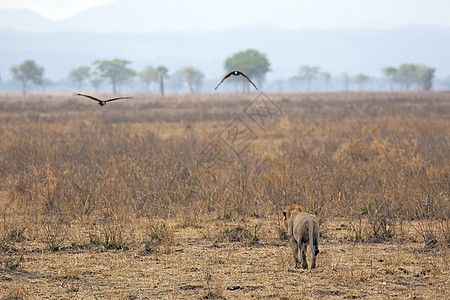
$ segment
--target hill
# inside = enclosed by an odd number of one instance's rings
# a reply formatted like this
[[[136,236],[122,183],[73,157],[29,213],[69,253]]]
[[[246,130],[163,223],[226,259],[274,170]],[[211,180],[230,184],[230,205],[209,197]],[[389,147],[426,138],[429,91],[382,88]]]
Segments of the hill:
[[[43,16],[38,13],[28,9],[0,9],[0,29],[7,29],[23,31],[41,32],[46,31],[50,31],[54,28],[56,28],[55,23],[49,20]]]
[[[402,3],[394,1],[365,1],[363,5],[342,5],[342,1],[324,0],[320,1],[264,0],[230,0],[223,2],[204,0],[174,0],[156,1],[134,0],[116,0],[108,4],[87,9],[61,21],[46,23],[33,22],[33,26],[28,26],[26,30],[37,31],[83,31],[109,33],[114,32],[123,32],[144,33],[166,31],[211,31],[231,29],[260,23],[275,24],[284,28],[299,29],[303,28],[320,29],[360,27],[371,28],[391,28],[409,24],[423,25],[428,24],[436,24],[432,18],[433,14],[429,11],[420,15],[416,14],[422,8],[427,9],[434,4]],[[14,19],[0,18],[0,29],[10,28],[18,30],[23,30],[22,22],[29,19],[18,16]]]

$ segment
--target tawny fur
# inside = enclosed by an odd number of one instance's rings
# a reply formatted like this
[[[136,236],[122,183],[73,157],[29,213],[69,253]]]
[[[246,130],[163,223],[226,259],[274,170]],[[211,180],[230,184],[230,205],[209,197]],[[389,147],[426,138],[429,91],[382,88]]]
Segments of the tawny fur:
[[[283,212],[284,216],[283,220],[283,224],[286,231],[287,233],[288,229],[288,223],[287,221],[290,217],[293,211],[296,210],[302,212],[304,211],[304,209],[303,207],[296,204],[291,204],[293,205],[288,206],[285,212]]]
[[[286,212],[283,212],[284,216],[283,223],[288,233],[290,240],[290,244],[296,264],[297,268],[301,267],[307,270],[308,266],[306,256],[306,250],[309,242],[312,255],[311,268],[316,268],[316,257],[319,252],[318,246],[319,238],[319,226],[316,215],[302,212],[303,208],[295,208],[291,206],[288,207]]]

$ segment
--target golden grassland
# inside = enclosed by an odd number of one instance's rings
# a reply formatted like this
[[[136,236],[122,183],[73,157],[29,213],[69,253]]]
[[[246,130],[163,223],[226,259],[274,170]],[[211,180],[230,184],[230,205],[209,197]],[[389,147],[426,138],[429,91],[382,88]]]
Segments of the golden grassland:
[[[6,299],[238,299],[259,298],[288,299],[448,299],[450,295],[448,250],[450,243],[450,92],[368,92],[235,94],[229,93],[156,96],[152,95],[133,95],[133,99],[108,103],[104,108],[87,99],[66,94],[0,94],[0,296]],[[321,229],[320,252],[315,270],[296,269],[280,222],[282,209],[293,202],[319,217]]]

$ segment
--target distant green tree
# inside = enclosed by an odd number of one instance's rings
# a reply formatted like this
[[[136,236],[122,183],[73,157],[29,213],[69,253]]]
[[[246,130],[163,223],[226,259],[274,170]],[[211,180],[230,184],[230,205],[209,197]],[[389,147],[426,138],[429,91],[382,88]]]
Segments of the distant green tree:
[[[82,83],[90,77],[90,67],[88,66],[81,66],[81,67],[73,69],[69,72],[69,79],[78,84],[78,88],[80,91],[82,87]]]
[[[183,76],[188,85],[190,92],[193,93],[194,91],[194,86],[198,86],[202,84],[201,83],[204,77],[204,73],[199,70],[192,67],[187,67],[182,70]]]
[[[404,89],[408,90],[412,85],[416,85],[419,88],[425,90],[430,90],[432,89],[435,70],[434,68],[429,67],[425,65],[415,64],[410,63],[408,64],[401,64],[396,73],[396,80],[400,82]]]
[[[44,67],[38,65],[32,60],[26,60],[21,64],[17,66],[13,66],[10,70],[13,76],[13,78],[22,82],[22,89],[23,95],[27,93],[32,84],[40,85],[43,83],[43,79]]]
[[[168,75],[169,69],[164,66],[158,66],[155,71],[155,74],[159,80],[160,84],[160,91],[162,96],[164,96],[165,92],[164,79],[168,78]]]
[[[141,70],[141,71],[138,75],[143,82],[145,83],[146,87],[146,91],[149,92],[149,88],[151,83],[157,79],[155,70],[152,66],[148,66]]]
[[[405,90],[409,90],[409,89],[413,83],[417,83],[418,79],[418,65],[416,64],[401,64],[397,71],[396,77],[397,81],[399,81]]]
[[[364,90],[365,85],[370,79],[371,78],[367,75],[361,73],[357,75],[356,75],[353,80],[355,83],[359,85],[359,89],[362,90]]]
[[[99,74],[97,71],[92,71],[90,75],[90,79],[89,81],[90,83],[98,93],[99,90],[99,87],[103,81],[103,79]]]
[[[424,65],[422,65],[418,68],[420,73],[419,79],[420,77],[420,82],[419,84],[423,90],[431,90],[433,86],[433,81],[434,77],[435,69]]]
[[[393,91],[395,77],[396,77],[398,71],[397,68],[390,66],[388,66],[384,68],[383,67],[382,71],[385,76],[389,79],[389,86],[391,91]]]
[[[119,88],[127,80],[131,78],[136,75],[136,71],[126,66],[131,63],[130,61],[118,59],[114,59],[112,60],[98,60],[93,63],[96,67],[96,69],[102,78],[109,78],[113,89],[113,93],[116,93],[117,88]]]
[[[327,72],[321,72],[320,75],[324,80],[327,91],[330,85],[331,79],[331,74]]]
[[[298,74],[298,78],[301,80],[306,80],[307,82],[307,89],[309,92],[311,88],[311,84],[312,80],[317,78],[320,73],[320,68],[316,66],[312,66],[304,65],[300,67]]]
[[[250,79],[257,81],[259,86],[263,84],[265,77],[266,73],[270,70],[270,63],[265,54],[253,49],[248,49],[248,50],[235,53],[231,56],[226,58],[224,65],[225,72],[229,72],[236,69],[241,71],[245,73]],[[244,92],[248,92],[250,87],[249,83],[246,79],[243,89]]]
[[[183,68],[181,68],[172,73],[168,78],[169,79],[164,81],[164,88],[166,89],[170,88],[171,91],[176,92],[183,92],[183,89],[185,85],[185,80],[183,70]]]
[[[345,91],[349,91],[349,85],[350,77],[348,73],[349,72],[343,72],[342,75],[344,81]]]

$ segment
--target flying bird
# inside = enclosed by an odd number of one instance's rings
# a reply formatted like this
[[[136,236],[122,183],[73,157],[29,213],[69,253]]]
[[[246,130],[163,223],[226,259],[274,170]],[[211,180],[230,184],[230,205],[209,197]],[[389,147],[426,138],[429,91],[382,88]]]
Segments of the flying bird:
[[[246,74],[238,70],[233,70],[224,76],[220,83],[217,85],[215,89],[217,89],[223,81],[232,75],[237,76],[241,75],[242,76],[246,78],[255,88],[255,89],[259,90],[258,89],[256,86],[250,79]]]
[[[98,105],[103,106],[108,102],[109,102],[122,99],[127,99],[132,98],[127,96],[125,97],[120,97],[112,98],[104,100],[99,99],[95,97],[89,95],[78,93],[74,94],[78,96],[83,96],[91,99],[98,102]]]

